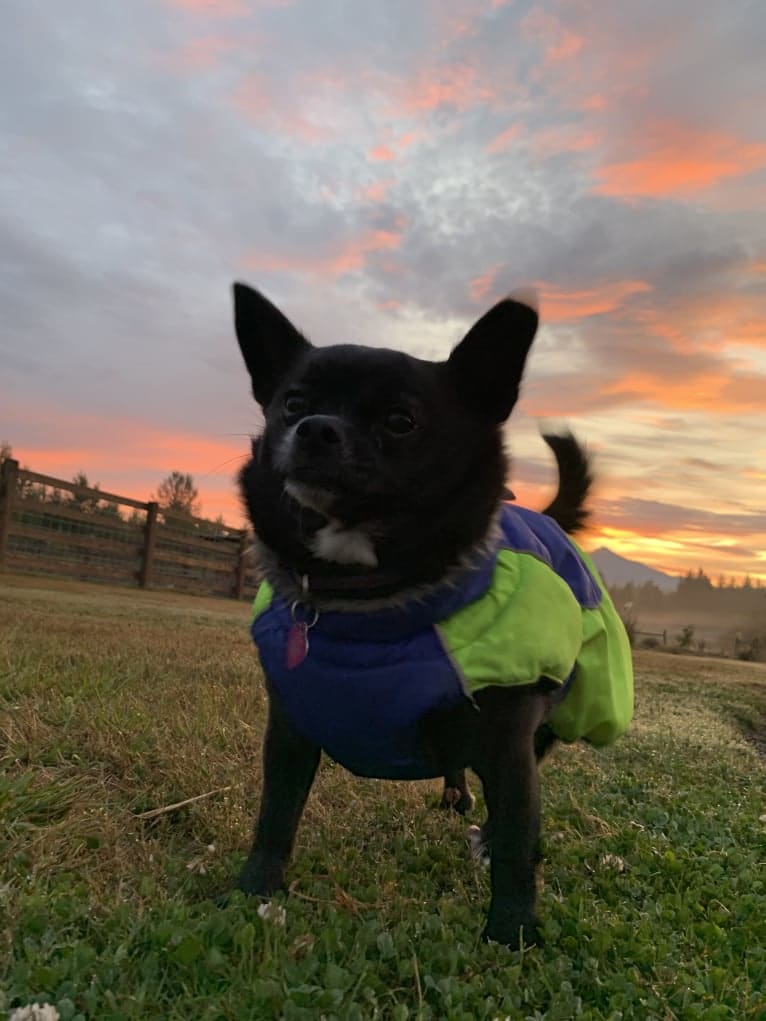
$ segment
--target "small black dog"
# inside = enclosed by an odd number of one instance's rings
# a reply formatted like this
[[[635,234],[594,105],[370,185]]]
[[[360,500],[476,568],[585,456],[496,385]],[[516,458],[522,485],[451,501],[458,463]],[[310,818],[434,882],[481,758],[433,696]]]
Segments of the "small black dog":
[[[266,580],[256,600],[253,632],[266,674],[269,697],[262,798],[253,845],[238,884],[248,894],[268,896],[280,887],[322,748],[359,775],[393,778],[445,777],[442,805],[465,813],[474,803],[463,771],[470,765],[482,782],[489,815],[480,833],[491,860],[491,902],[484,937],[514,947],[537,940],[535,866],[539,859],[538,761],[557,737],[607,743],[627,728],[632,708],[630,656],[624,632],[592,566],[564,534],[583,524],[590,477],[587,457],[571,435],[546,437],[560,468],[559,493],[543,515],[502,504],[507,465],[499,430],[517,400],[524,363],[537,329],[538,314],[522,301],[503,300],[478,321],[444,363],[430,363],[395,351],[348,345],[314,348],[264,296],[242,284],[234,284],[236,334],[267,424],[240,479]]]

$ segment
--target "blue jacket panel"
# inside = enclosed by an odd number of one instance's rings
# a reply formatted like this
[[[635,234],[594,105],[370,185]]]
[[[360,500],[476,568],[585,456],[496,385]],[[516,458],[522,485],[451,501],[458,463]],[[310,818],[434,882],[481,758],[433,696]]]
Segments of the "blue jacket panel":
[[[456,705],[466,697],[459,676],[446,655],[436,631],[431,627],[387,640],[349,637],[340,641],[321,627],[321,619],[309,632],[309,650],[304,662],[290,670],[285,661],[288,634],[293,624],[288,607],[279,599],[253,622],[252,631],[265,670],[295,728],[356,775],[392,779],[420,779],[439,775],[439,770],[421,755],[418,739],[418,724],[423,715],[434,709]]]

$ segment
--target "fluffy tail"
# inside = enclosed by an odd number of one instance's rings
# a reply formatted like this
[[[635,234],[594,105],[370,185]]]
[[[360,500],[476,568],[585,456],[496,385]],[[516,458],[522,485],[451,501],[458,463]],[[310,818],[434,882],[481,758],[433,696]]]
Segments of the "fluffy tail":
[[[553,452],[557,463],[559,475],[559,487],[555,498],[543,512],[555,520],[565,532],[572,534],[580,530],[586,525],[589,512],[586,506],[586,502],[593,480],[588,453],[570,431],[562,434],[544,434],[543,438]]]

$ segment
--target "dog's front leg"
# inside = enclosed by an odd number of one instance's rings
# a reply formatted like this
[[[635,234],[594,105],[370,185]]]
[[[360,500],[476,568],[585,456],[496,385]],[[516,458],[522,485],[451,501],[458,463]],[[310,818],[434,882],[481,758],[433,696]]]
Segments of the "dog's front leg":
[[[475,748],[473,765],[483,784],[488,813],[485,831],[490,837],[491,853],[491,902],[483,937],[517,949],[522,939],[527,944],[539,941],[535,911],[536,892],[535,867],[540,827],[539,792],[534,736],[547,711],[547,699],[534,687],[507,689],[492,686],[477,693],[476,700],[480,707],[479,739]]]
[[[275,694],[270,692],[268,721],[263,750],[263,782],[260,809],[256,823],[253,844],[238,881],[237,887],[249,895],[269,896],[283,886],[284,871],[290,856],[301,815],[319,763],[320,749],[295,731],[285,714]]]

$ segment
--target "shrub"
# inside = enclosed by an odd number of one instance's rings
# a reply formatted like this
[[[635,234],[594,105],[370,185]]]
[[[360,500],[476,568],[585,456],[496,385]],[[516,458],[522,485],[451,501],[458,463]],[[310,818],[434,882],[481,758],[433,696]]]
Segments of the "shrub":
[[[695,629],[693,625],[686,625],[676,639],[677,647],[682,650],[690,649],[693,641]]]

